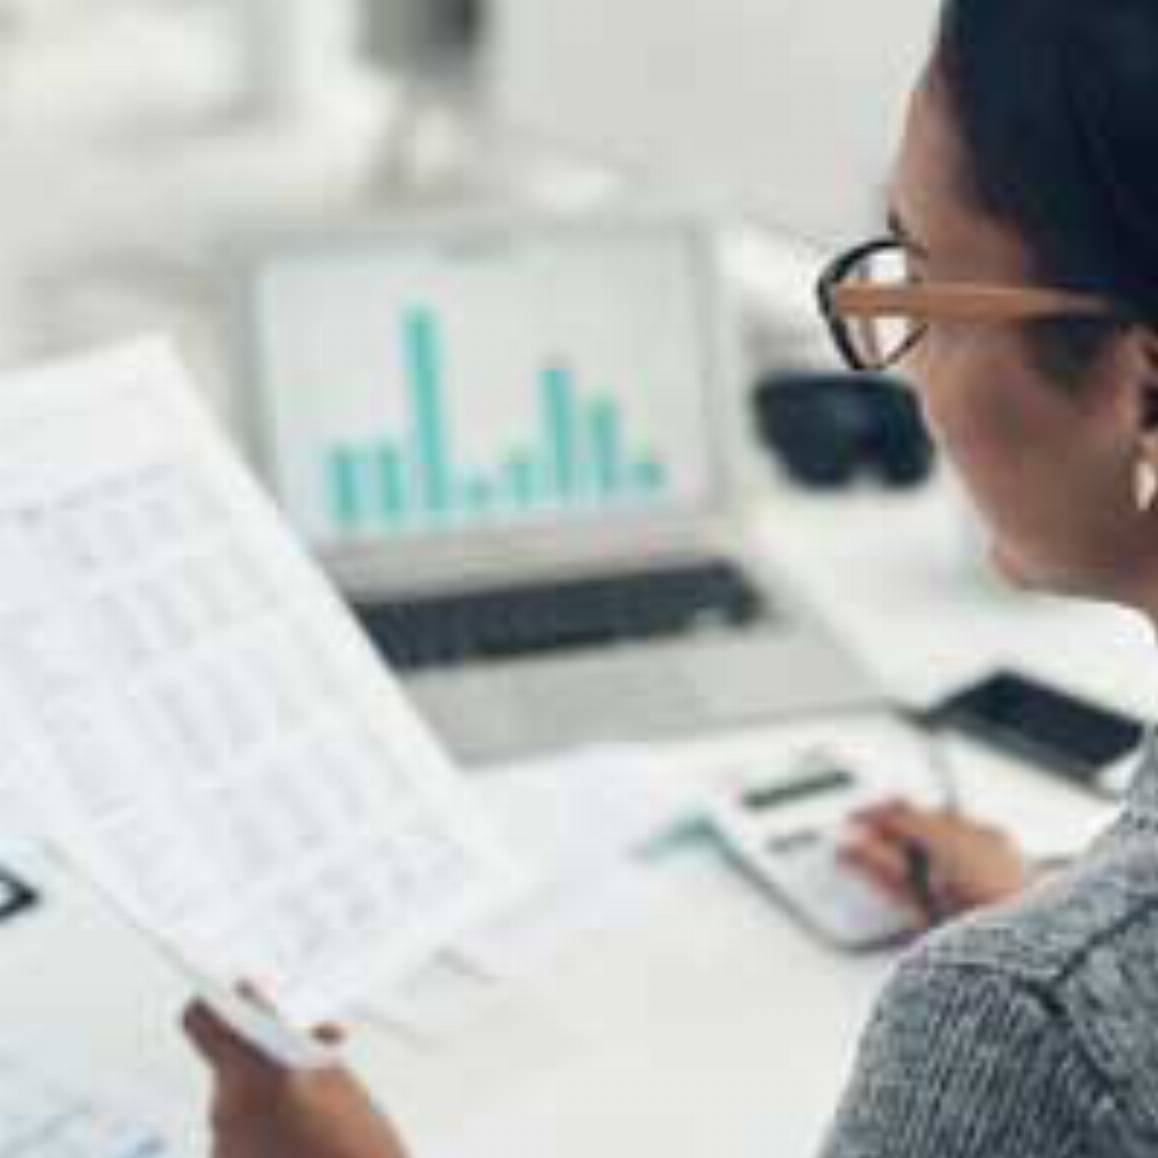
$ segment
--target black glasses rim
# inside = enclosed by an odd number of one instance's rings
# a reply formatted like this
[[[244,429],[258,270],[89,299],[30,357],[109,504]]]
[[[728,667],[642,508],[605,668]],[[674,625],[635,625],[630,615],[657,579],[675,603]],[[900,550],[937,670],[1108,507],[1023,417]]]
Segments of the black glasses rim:
[[[875,365],[865,365],[861,368],[867,370],[884,370],[892,368],[901,363],[926,335],[929,327],[927,323],[921,323],[913,328],[897,350],[879,363]]]
[[[877,359],[866,358],[862,354],[859,346],[851,336],[851,326],[842,319],[835,319],[832,332],[835,342],[849,369],[858,372],[877,373],[894,368],[902,362],[928,333],[928,323],[917,324],[896,348],[885,356]]]
[[[829,271],[837,281],[848,273],[850,269],[868,257],[880,252],[897,251],[905,251],[905,244],[897,238],[882,236],[868,239],[838,253],[829,266]]]
[[[893,236],[879,236],[857,244],[837,254],[822,271],[816,287],[819,306],[833,341],[848,366],[853,370],[874,372],[891,368],[903,359],[927,333],[928,323],[916,326],[897,352],[878,364],[869,362],[862,358],[851,335],[849,320],[840,315],[835,306],[834,292],[847,278],[852,269],[867,258],[882,252],[905,251],[904,242]],[[1118,325],[1154,327],[1154,320],[1145,318],[1137,310],[1108,295],[1076,290],[1069,292],[1086,293],[1104,303],[1106,310],[1104,317],[1107,322]]]
[[[831,339],[848,367],[855,371],[879,371],[896,365],[922,337],[926,327],[918,327],[898,353],[879,364],[871,364],[862,358],[852,337],[848,320],[840,316],[834,305],[834,291],[847,277],[852,268],[874,254],[888,251],[903,250],[903,244],[896,238],[878,237],[860,243],[838,254],[822,271],[816,287],[819,308],[829,330]]]
[[[851,270],[861,262],[877,253],[905,251],[905,243],[896,237],[882,236],[865,241],[839,253],[823,269],[818,280],[817,288],[823,310],[828,315],[834,312],[833,291],[846,280]],[[1111,294],[1086,289],[1062,287],[1051,287],[1062,293],[1084,296],[1101,302],[1105,308],[1104,319],[1121,324],[1155,326],[1154,320]]]
[[[892,251],[903,251],[905,245],[896,238],[880,237],[861,243],[836,255],[823,270],[819,278],[817,288],[822,302],[827,312],[832,310],[832,290],[846,279],[851,269],[861,262],[877,253]]]

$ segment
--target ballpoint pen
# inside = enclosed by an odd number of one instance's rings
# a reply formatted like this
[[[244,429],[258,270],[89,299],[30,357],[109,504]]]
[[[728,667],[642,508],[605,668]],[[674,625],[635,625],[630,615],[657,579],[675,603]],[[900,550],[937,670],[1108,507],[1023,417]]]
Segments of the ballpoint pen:
[[[918,841],[910,840],[905,843],[904,848],[906,863],[907,880],[911,891],[921,910],[922,915],[930,927],[938,926],[946,919],[946,912],[938,895],[932,858],[927,848]]]

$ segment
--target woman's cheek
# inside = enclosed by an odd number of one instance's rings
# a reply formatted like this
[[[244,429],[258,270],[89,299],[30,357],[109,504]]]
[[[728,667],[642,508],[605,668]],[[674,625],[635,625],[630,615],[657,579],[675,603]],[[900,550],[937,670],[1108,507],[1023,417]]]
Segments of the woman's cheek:
[[[941,372],[922,391],[922,408],[933,437],[957,473],[976,507],[995,536],[1003,537],[1015,529],[1006,524],[1016,517],[1023,498],[1017,492],[1023,450],[1013,429],[1017,424],[1000,413],[990,413],[982,403],[985,392],[976,380]],[[1001,408],[996,402],[992,409],[998,412]]]
[[[916,346],[901,369],[916,388],[923,416],[931,435],[938,445],[952,453],[954,417],[953,411],[963,404],[968,405],[967,391],[970,378],[976,375],[967,348],[962,342],[959,327],[936,324],[930,326],[921,342]]]

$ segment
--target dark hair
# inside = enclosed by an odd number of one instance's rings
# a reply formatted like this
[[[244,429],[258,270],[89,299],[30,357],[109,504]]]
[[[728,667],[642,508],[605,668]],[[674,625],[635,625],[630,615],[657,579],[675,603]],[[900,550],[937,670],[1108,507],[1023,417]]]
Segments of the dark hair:
[[[1028,247],[1043,283],[1098,294],[1120,304],[1130,316],[1158,326],[1158,0],[945,0],[933,71],[946,96],[966,153],[968,191],[984,213],[1015,230]],[[1047,372],[1068,382],[1082,376],[1118,327],[1076,320],[1034,326],[1034,345]]]

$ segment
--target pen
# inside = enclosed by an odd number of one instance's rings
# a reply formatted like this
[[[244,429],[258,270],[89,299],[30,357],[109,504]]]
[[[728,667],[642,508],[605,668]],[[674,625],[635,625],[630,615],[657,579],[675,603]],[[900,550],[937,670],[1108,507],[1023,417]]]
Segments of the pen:
[[[962,810],[960,797],[952,765],[938,730],[938,721],[935,712],[925,710],[902,708],[896,712],[900,717],[917,731],[923,740],[928,767],[937,787],[942,810],[951,815],[959,815]]]
[[[946,915],[937,895],[933,877],[933,865],[931,856],[925,846],[911,839],[904,846],[908,884],[928,925],[934,927],[942,923]]]

